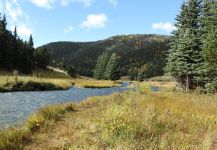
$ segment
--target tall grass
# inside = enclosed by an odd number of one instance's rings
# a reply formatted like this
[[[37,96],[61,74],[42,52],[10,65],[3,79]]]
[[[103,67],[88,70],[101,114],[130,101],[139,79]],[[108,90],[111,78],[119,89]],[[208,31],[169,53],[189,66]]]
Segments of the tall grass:
[[[119,99],[108,108],[102,112],[101,120],[102,120],[101,126],[102,128],[101,137],[108,145],[110,147],[115,149],[121,146],[124,149],[208,149],[215,149],[217,142],[217,130],[216,126],[217,116],[217,95],[210,96],[206,95],[201,95],[177,93],[163,93],[144,95],[140,93],[133,93],[123,94],[120,103]]]
[[[120,82],[116,81],[102,80],[86,79],[87,80],[78,79],[76,80],[72,80],[75,82],[75,86],[83,88],[108,88],[120,86]]]
[[[40,71],[35,72],[31,75],[14,75],[10,72],[2,71],[0,71],[0,91],[30,91],[41,90],[39,91],[48,90],[54,90],[67,89],[71,87],[74,84],[68,76],[62,73],[54,72],[42,71],[38,70]]]
[[[46,122],[51,121],[56,121],[61,118],[64,113],[67,112],[75,110],[75,105],[71,103],[66,103],[68,104],[61,104],[51,105],[43,108],[34,114],[28,117],[22,128],[12,128],[4,129],[0,130],[0,150],[15,150],[23,149],[25,143],[28,143],[32,134],[40,129]]]

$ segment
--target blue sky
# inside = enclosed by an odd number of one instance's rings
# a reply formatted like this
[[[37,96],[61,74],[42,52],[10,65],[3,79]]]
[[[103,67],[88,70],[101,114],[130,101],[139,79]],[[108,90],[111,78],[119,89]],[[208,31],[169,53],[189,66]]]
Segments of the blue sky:
[[[28,40],[29,34],[33,34],[35,46],[39,46],[50,42],[59,41],[93,41],[107,38],[111,36],[123,34],[164,34],[169,35],[171,31],[175,29],[173,25],[175,16],[178,14],[180,7],[184,0],[111,0],[0,0],[0,12],[6,14],[8,23],[8,28],[13,29],[15,25],[21,38]]]

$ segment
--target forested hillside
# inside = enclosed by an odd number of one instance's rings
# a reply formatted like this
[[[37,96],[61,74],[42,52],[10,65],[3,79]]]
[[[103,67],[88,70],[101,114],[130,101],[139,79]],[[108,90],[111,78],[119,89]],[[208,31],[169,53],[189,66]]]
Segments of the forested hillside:
[[[138,72],[141,68],[145,68],[146,76],[150,76],[161,75],[163,74],[163,68],[165,65],[165,59],[168,48],[168,44],[169,38],[168,36],[158,35],[124,35],[120,36],[115,36],[104,40],[93,42],[57,42],[48,44],[43,46],[47,48],[49,53],[51,54],[52,60],[52,66],[64,67],[68,66],[72,66],[76,68],[76,72],[81,75],[89,76],[93,76],[93,71],[95,67],[98,56],[102,54],[103,52],[108,51],[111,53],[115,52],[119,59],[119,63],[120,67],[121,75],[126,75],[132,72]]]

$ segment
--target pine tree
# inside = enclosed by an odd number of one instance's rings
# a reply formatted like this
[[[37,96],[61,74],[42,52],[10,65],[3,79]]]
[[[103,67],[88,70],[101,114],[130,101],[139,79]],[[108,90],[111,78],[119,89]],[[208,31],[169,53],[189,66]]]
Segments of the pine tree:
[[[203,25],[202,29],[204,33],[203,47],[203,51],[205,59],[205,68],[206,66],[207,75],[209,75],[207,80],[210,82],[212,82],[217,79],[214,78],[217,76],[217,18],[217,2],[213,0],[208,0],[204,5],[204,15],[202,19],[202,23]]]
[[[177,21],[175,25],[177,28],[177,30],[173,32],[173,35],[171,43],[170,42],[171,47],[169,57],[168,57],[166,70],[181,83],[186,86],[186,91],[189,88],[194,88],[199,85],[203,85],[203,82],[199,79],[202,75],[202,71],[204,62],[202,51],[202,44],[200,36],[200,25],[199,21],[201,12],[201,2],[198,0],[189,0],[188,3],[182,5],[180,15],[177,16],[176,21]]]
[[[99,56],[97,62],[94,72],[94,78],[99,80],[104,79],[105,79],[105,74],[106,68],[109,58],[110,54],[109,56],[109,52],[106,51],[106,52]]]
[[[13,54],[12,59],[13,63],[12,61],[13,65],[13,68],[17,69],[19,66],[19,53],[18,50],[19,48],[18,45],[19,47],[18,42],[18,37],[17,30],[16,25],[13,33],[12,46]]]
[[[107,65],[105,74],[105,78],[109,80],[116,80],[120,79],[120,72],[118,64],[118,58],[116,54],[117,53],[113,53],[110,58]]]
[[[31,63],[30,61],[30,66],[31,70],[32,70],[34,63],[34,52],[35,48],[34,50],[34,44],[32,34],[31,34],[29,38],[28,45],[28,51],[30,59]]]
[[[175,20],[176,20],[175,27],[178,29],[172,32],[172,37],[171,37],[169,53],[167,58],[166,71],[167,72],[172,76],[178,78],[177,63],[176,65],[177,59],[178,57],[179,59],[178,48],[180,35],[181,30],[183,29],[186,22],[187,8],[186,4],[184,2],[181,7],[180,15],[177,16]]]

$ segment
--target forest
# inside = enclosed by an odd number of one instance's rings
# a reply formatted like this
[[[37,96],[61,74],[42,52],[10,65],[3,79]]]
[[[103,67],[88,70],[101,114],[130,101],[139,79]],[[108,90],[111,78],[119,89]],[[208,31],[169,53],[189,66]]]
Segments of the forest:
[[[146,78],[154,76],[163,75],[164,73],[163,69],[165,65],[166,54],[169,48],[169,36],[157,35],[143,35],[140,34],[136,35],[122,35],[111,37],[107,39],[94,42],[56,42],[47,44],[41,47],[46,47],[48,51],[51,55],[51,65],[62,68],[67,68],[70,66],[76,69],[76,73],[80,75],[87,76],[93,76],[98,57],[107,51],[110,53],[116,53],[118,58],[119,65],[120,71],[120,76],[130,75],[132,80],[136,80],[139,72],[143,72]]]
[[[195,89],[199,88],[203,90],[205,89],[212,92],[216,92],[217,88],[217,52],[216,54],[217,46],[217,2],[214,0],[208,0],[203,2],[198,0],[190,0],[182,5],[180,13],[176,18],[176,22],[175,25],[177,29],[172,34],[170,45],[170,48],[168,56],[167,61],[166,71],[178,81],[183,87],[187,91],[190,89]]]
[[[0,13],[0,68],[11,72],[12,71],[16,70],[20,73],[25,74],[31,74],[33,70],[37,68],[37,67],[42,68],[46,68],[46,67],[49,63],[49,55],[46,49],[45,48],[41,48],[35,49],[32,35],[31,34],[28,41],[23,41],[19,36],[17,33],[16,25],[13,32],[9,31],[7,28],[7,22],[6,17],[4,14],[2,17]]]

